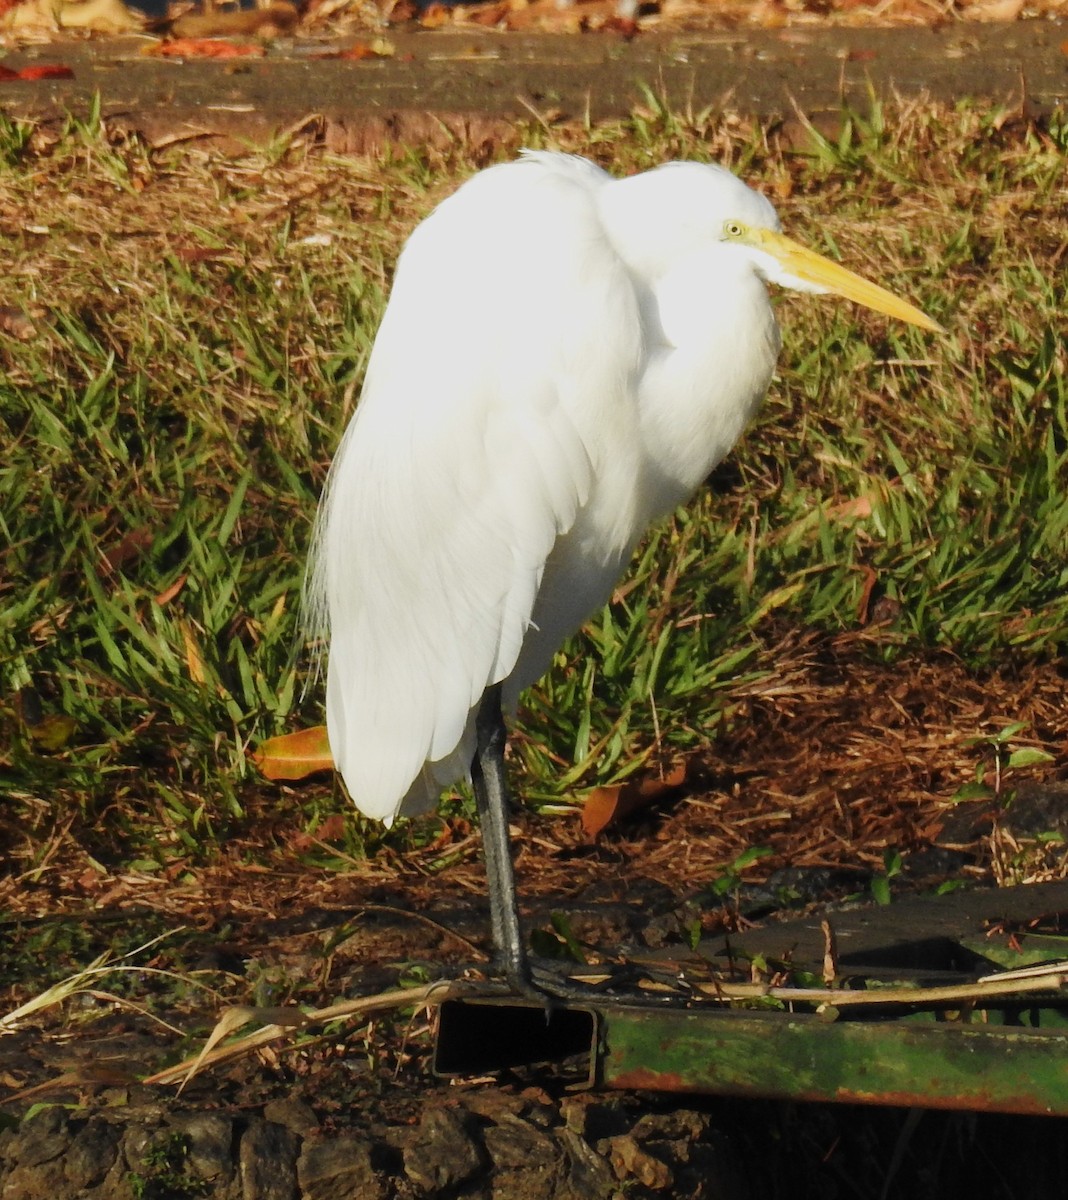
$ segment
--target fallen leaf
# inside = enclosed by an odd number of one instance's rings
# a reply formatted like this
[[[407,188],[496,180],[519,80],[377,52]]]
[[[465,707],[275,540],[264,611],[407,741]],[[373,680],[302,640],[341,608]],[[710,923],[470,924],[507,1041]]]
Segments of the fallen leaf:
[[[153,531],[145,526],[126,533],[115,546],[103,552],[102,559],[102,566],[104,575],[112,575],[131,562],[141,557],[151,549],[154,539]]]
[[[984,2],[970,4],[961,9],[961,15],[966,20],[978,22],[1005,22],[1014,20],[1021,15],[1024,5],[1024,0],[984,0]]]
[[[185,263],[192,264],[207,261],[211,261],[226,256],[229,252],[228,248],[196,246],[179,246],[173,252],[176,258]]]
[[[277,1],[264,7],[226,11],[191,12],[180,15],[170,25],[172,36],[178,40],[197,40],[216,37],[253,36],[271,38],[291,32],[299,21],[299,12],[293,4]]]
[[[265,53],[264,46],[256,44],[243,44],[209,38],[177,38],[147,47],[142,53],[148,56],[187,58],[229,59],[241,57],[262,57]]]
[[[255,765],[266,778],[273,780],[300,780],[318,771],[333,769],[333,759],[330,750],[325,726],[317,726],[269,739],[261,744],[250,756]]]
[[[452,21],[452,12],[448,6],[442,3],[434,2],[426,7],[419,16],[419,22],[423,27],[432,29],[442,27]]]
[[[159,593],[154,597],[155,603],[161,607],[167,604],[178,595],[184,586],[188,578],[188,573],[182,573],[170,586]]]
[[[321,847],[323,843],[342,841],[345,835],[345,815],[341,813],[335,813],[328,817],[318,826],[313,834],[300,831],[293,834],[289,841],[291,848],[298,853],[306,852],[314,847]]]
[[[46,79],[69,78],[74,78],[74,74],[71,68],[60,64],[41,64],[26,67],[16,70],[0,64],[0,81],[34,81]]]
[[[191,681],[202,686],[207,682],[207,678],[202,655],[191,630],[186,622],[182,622],[181,627],[185,650],[187,670]]]
[[[632,814],[673,795],[686,784],[687,764],[683,763],[675,767],[665,778],[650,777],[617,785],[596,788],[587,796],[583,809],[581,819],[584,832],[590,840],[595,840],[609,825],[618,824]]]
[[[39,309],[32,310],[28,312],[18,306],[0,305],[0,331],[20,341],[28,341],[33,339],[38,331],[35,322],[44,316],[44,311]]]
[[[861,626],[868,625],[869,609],[874,588],[877,582],[877,575],[873,568],[864,564],[861,569],[865,576],[857,606],[857,621]]]

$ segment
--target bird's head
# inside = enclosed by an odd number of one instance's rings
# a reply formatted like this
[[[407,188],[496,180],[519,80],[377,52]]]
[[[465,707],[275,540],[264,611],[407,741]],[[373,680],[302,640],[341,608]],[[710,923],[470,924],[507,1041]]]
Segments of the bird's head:
[[[726,264],[733,260],[737,269],[750,269],[767,282],[805,293],[834,293],[874,310],[934,332],[942,328],[914,305],[784,235],[776,212],[768,200],[721,166],[693,163],[672,163],[608,185],[602,194],[602,211],[609,231],[618,231],[617,250],[650,280],[699,253],[711,251]]]

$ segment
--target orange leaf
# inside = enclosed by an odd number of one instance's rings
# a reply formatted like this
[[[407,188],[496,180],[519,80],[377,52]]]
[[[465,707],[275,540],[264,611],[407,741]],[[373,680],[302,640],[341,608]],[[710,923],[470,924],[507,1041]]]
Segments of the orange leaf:
[[[300,780],[315,772],[332,769],[333,763],[325,726],[317,726],[269,739],[262,744],[249,756],[264,776],[272,780]]]
[[[74,72],[70,67],[60,64],[40,64],[25,67],[16,72],[15,78],[24,81],[34,81],[48,79],[69,79],[74,78]]]
[[[184,586],[188,578],[187,573],[182,573],[172,585],[162,591],[154,597],[156,604],[162,607],[164,606],[177,596]]]
[[[451,22],[452,18],[452,12],[446,5],[435,1],[425,7],[419,17],[420,24],[425,28],[439,28]]]
[[[150,47],[144,51],[145,55],[164,57],[207,58],[262,57],[266,49],[261,45],[236,43],[210,38],[176,38]]]
[[[677,766],[665,777],[648,777],[623,784],[594,789],[586,799],[581,818],[583,829],[589,839],[594,840],[610,825],[620,823],[630,815],[672,795],[686,784],[687,764],[683,763]]]

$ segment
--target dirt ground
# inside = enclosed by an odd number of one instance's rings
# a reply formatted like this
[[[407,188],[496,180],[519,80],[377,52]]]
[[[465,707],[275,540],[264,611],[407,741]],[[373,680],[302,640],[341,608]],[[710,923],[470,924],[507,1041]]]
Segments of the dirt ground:
[[[579,1090],[568,1076],[534,1071],[456,1082],[431,1074],[432,1011],[340,1024],[310,1038],[283,1038],[231,1063],[202,1071],[182,1090],[141,1080],[201,1048],[220,1010],[251,991],[258,1005],[317,1004],[416,983],[484,961],[486,910],[477,836],[459,815],[438,819],[424,849],[401,860],[387,851],[340,869],[342,842],[310,847],[287,821],[284,789],[266,792],[220,862],[170,877],[60,869],[61,888],[44,872],[0,885],[0,906],[15,915],[0,928],[4,1011],[40,990],[34,972],[163,939],[122,979],[111,976],[0,1037],[0,1197],[9,1200],[211,1197],[215,1200],[393,1200],[421,1197],[577,1200],[611,1196],[701,1198],[1050,1197],[1068,1186],[1068,1144],[1061,1122],[1032,1118]],[[797,904],[827,905],[868,890],[889,852],[902,855],[896,892],[928,890],[949,879],[974,886],[1064,875],[1063,854],[1042,836],[1065,831],[1063,770],[1005,780],[1018,803],[949,803],[982,762],[995,772],[999,750],[984,738],[1012,720],[1027,722],[1029,743],[1067,761],[1064,665],[1019,663],[979,675],[949,655],[918,655],[886,667],[856,642],[788,631],[770,653],[778,673],[750,691],[712,757],[689,765],[687,786],[590,843],[575,818],[517,817],[518,874],[527,922],[541,928],[563,911],[580,941],[621,954],[682,943],[696,920],[706,935],[777,915],[768,885],[788,870]],[[790,29],[586,38],[459,31],[391,34],[397,55],[373,62],[328,61],[285,48],[233,71],[220,63],[144,60],[135,41],[56,43],[9,53],[7,64],[63,60],[75,78],[4,91],[6,112],[42,117],[82,106],[99,90],[103,109],[158,142],[223,134],[256,138],[315,123],[328,147],[345,153],[438,136],[491,141],[517,117],[619,117],[643,101],[643,82],[676,106],[726,105],[766,117],[818,112],[877,93],[950,98],[971,94],[1045,109],[1068,100],[1063,23],[1036,22],[909,29]],[[753,845],[770,851],[723,891],[724,868]],[[92,847],[61,847],[70,864]]]
[[[45,61],[70,65],[74,78],[6,83],[3,104],[10,114],[37,117],[82,111],[99,92],[104,115],[127,122],[157,144],[222,135],[266,141],[283,131],[312,126],[331,149],[341,153],[373,152],[383,144],[460,140],[490,144],[516,120],[619,119],[647,102],[646,88],[676,109],[698,112],[710,105],[769,119],[838,111],[843,100],[865,111],[872,96],[951,101],[968,96],[1046,111],[1068,100],[1063,44],[1068,26],[1053,19],[1007,24],[944,23],[934,27],[733,29],[645,33],[629,42],[613,35],[500,34],[476,28],[389,32],[393,55],[363,62],[324,58],[346,40],[318,40],[272,46],[268,57],[241,61],[163,60],[143,56],[144,39],[67,40],[14,50],[4,59],[12,69]]]
[[[201,1071],[184,1090],[140,1082],[158,1068],[197,1053],[229,990],[267,1006],[365,996],[480,964],[486,939],[486,910],[477,839],[461,817],[435,819],[438,835],[403,860],[387,853],[341,870],[311,865],[274,801],[267,796],[223,861],[172,879],[92,875],[62,891],[45,881],[20,883],[17,919],[6,924],[5,973],[24,997],[42,952],[85,962],[117,941],[132,948],[165,933],[124,986],[113,977],[0,1039],[0,1086],[7,1088],[0,1134],[0,1195],[9,1198],[227,1197],[241,1200],[440,1197],[502,1198],[871,1196],[1048,1196],[1068,1183],[1068,1150],[1058,1122],[1045,1119],[577,1090],[572,1077],[536,1069],[465,1081],[435,1079],[429,1068],[433,1012],[344,1023],[310,1038],[282,1038],[233,1062]],[[862,894],[892,848],[903,856],[894,894],[925,891],[948,878],[974,885],[1063,876],[1063,854],[1036,841],[1036,831],[1061,828],[1066,790],[1051,769],[1015,781],[1016,803],[947,803],[991,749],[964,735],[999,727],[1006,713],[1029,722],[1033,743],[1063,758],[1068,735],[1062,666],[1033,664],[977,676],[949,655],[927,655],[882,667],[851,637],[787,634],[769,653],[780,671],[752,689],[714,758],[690,764],[690,783],[591,844],[574,817],[517,816],[518,870],[526,920],[542,929],[561,911],[582,943],[621,955],[683,943],[695,919],[707,935],[769,919],[775,880],[790,872],[793,911]],[[729,891],[716,890],[725,865],[750,844],[769,850]],[[203,980],[210,992],[191,995],[152,970]],[[73,948],[56,937],[73,926],[82,932]]]

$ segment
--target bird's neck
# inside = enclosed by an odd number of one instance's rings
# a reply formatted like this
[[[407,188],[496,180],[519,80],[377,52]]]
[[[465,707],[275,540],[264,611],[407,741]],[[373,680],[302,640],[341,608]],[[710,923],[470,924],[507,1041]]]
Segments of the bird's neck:
[[[712,248],[659,277],[641,285],[644,325],[650,335],[639,391],[640,416],[647,463],[655,483],[656,507],[665,512],[687,499],[738,440],[759,405],[772,378],[779,347],[779,332],[764,284],[743,260]]]

